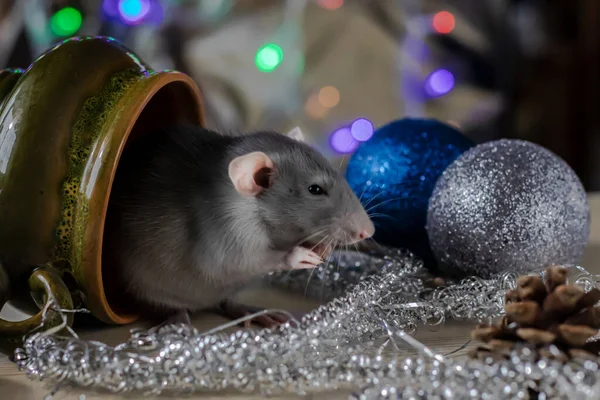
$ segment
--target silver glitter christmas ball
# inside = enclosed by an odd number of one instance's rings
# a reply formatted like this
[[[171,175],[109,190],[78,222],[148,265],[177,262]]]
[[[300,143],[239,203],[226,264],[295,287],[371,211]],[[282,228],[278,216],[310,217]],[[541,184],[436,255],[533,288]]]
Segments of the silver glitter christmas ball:
[[[429,203],[426,227],[430,244],[441,272],[451,275],[476,275],[484,277],[507,271],[526,272],[552,264],[576,264],[583,253],[588,240],[590,225],[589,207],[583,186],[573,170],[560,158],[546,149],[529,142],[517,140],[498,140],[479,145],[465,152],[446,169],[436,184]]]

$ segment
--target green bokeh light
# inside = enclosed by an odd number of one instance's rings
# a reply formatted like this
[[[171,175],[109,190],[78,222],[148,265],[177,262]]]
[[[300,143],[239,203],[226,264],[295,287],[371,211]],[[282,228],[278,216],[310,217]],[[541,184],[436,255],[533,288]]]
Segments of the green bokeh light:
[[[50,22],[50,26],[53,33],[57,36],[68,36],[72,35],[77,32],[80,28],[82,24],[82,16],[80,12],[76,9],[71,7],[66,7],[56,12],[52,17]]]
[[[274,43],[270,43],[263,46],[256,52],[255,62],[258,69],[263,72],[270,72],[276,69],[281,63],[283,59],[283,52],[280,46]]]

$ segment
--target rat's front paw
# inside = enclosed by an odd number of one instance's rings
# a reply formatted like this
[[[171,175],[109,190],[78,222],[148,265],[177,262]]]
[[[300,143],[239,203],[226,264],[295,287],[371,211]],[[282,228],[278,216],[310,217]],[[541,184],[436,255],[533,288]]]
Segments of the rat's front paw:
[[[286,258],[285,264],[288,269],[308,269],[313,268],[322,263],[323,261],[321,257],[318,254],[311,250],[303,247],[297,246]]]

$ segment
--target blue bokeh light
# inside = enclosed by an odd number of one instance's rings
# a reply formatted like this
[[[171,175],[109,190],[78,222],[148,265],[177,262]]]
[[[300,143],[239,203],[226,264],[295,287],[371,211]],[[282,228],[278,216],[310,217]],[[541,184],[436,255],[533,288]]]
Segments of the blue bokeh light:
[[[134,23],[139,22],[147,15],[150,10],[150,4],[149,0],[119,0],[118,9],[121,16],[126,22],[130,23]]]
[[[163,21],[164,17],[164,11],[160,0],[103,0],[102,4],[102,8],[104,15],[104,20],[112,22],[119,22],[126,25],[133,26],[144,24],[160,25]]]

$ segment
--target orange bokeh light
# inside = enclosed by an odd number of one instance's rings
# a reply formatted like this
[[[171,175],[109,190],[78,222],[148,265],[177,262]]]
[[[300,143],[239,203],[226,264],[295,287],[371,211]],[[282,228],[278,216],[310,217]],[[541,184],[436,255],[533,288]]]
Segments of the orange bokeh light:
[[[437,33],[444,34],[448,34],[454,30],[455,26],[455,18],[452,13],[446,11],[442,11],[437,13],[433,16],[432,24],[434,29]]]
[[[318,99],[321,104],[326,107],[329,108],[335,107],[340,101],[340,96],[339,92],[335,87],[331,86],[326,86],[321,89],[318,94]]]
[[[316,120],[324,118],[328,112],[328,108],[322,105],[318,98],[318,93],[313,93],[315,94],[310,95],[305,104],[304,109],[307,116],[312,119]]]

